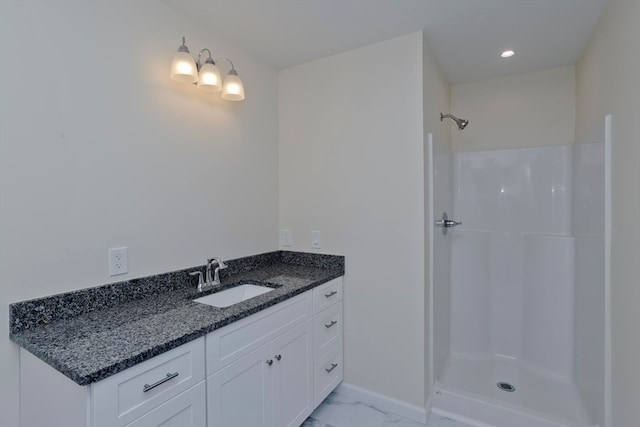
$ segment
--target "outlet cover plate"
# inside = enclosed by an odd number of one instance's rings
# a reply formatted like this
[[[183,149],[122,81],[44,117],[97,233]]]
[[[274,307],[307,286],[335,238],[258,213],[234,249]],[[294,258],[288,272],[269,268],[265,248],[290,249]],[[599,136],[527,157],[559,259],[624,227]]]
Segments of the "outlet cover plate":
[[[292,244],[292,233],[291,229],[283,229],[282,232],[281,244],[284,246],[290,247]]]
[[[118,248],[110,248],[108,252],[109,254],[108,260],[109,276],[114,276],[128,273],[128,252],[127,247],[120,247]]]
[[[321,232],[318,230],[313,230],[312,232],[311,247],[315,249],[321,249]]]

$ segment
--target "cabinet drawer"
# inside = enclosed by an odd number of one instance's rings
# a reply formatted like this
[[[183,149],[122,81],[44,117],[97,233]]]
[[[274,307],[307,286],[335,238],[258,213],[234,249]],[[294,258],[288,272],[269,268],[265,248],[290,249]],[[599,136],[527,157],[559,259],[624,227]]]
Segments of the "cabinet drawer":
[[[317,360],[314,367],[314,405],[317,407],[343,379],[343,365],[342,342],[329,351],[326,355]]]
[[[126,425],[126,427],[153,427],[168,426],[191,427],[206,427],[206,397],[205,382],[203,381],[197,385],[166,402],[131,423]]]
[[[204,337],[198,339],[166,352],[92,385],[92,399],[95,427],[113,427],[126,425],[155,407],[167,401],[205,379],[204,352]]]
[[[325,310],[314,316],[314,353],[317,358],[323,355],[333,347],[342,341],[343,334],[342,317],[342,302],[338,302]]]
[[[311,292],[309,291],[248,317],[212,332],[206,335],[207,375],[211,375],[234,361],[258,348],[285,330],[310,318],[311,314]]]
[[[313,289],[313,313],[316,314],[337,302],[342,300],[342,277],[339,277],[328,282]]]

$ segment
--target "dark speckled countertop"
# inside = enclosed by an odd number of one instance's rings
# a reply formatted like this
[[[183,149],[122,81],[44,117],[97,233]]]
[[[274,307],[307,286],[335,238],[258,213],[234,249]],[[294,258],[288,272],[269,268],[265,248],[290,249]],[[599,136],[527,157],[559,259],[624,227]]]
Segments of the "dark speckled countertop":
[[[154,276],[11,304],[10,309],[10,339],[35,355],[80,385],[85,385],[98,381],[148,359],[308,290],[344,274],[344,257],[340,256],[281,251],[227,261],[229,268],[221,271],[221,284],[216,289],[198,294],[196,290],[197,278],[188,275],[189,271],[204,270],[202,266]],[[226,308],[218,308],[195,302],[191,300],[232,286],[242,281],[266,282],[277,289],[270,292]]]

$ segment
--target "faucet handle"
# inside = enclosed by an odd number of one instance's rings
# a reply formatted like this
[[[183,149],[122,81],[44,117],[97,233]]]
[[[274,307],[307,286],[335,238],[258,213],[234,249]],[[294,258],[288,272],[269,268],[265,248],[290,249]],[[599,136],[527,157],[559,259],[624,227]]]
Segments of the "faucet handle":
[[[207,264],[210,265],[215,261],[217,262],[218,266],[219,269],[223,269],[227,268],[227,266],[220,258],[214,257],[213,258],[207,259]]]
[[[192,271],[194,272],[190,272],[189,275],[194,276],[198,275],[199,277],[198,285],[203,285],[204,283],[203,275],[201,271]]]

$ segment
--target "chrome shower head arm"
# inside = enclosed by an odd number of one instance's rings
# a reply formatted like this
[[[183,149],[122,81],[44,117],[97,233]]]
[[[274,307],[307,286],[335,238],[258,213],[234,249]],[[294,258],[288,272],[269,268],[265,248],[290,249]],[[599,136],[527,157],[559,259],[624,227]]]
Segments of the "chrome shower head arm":
[[[444,118],[449,118],[453,119],[456,123],[460,131],[461,130],[462,130],[468,125],[469,121],[465,119],[460,119],[456,117],[451,114],[445,114],[441,113],[440,116],[441,122],[442,120],[443,122]]]

